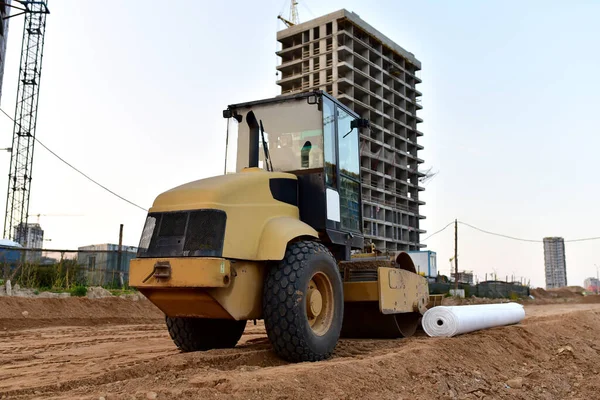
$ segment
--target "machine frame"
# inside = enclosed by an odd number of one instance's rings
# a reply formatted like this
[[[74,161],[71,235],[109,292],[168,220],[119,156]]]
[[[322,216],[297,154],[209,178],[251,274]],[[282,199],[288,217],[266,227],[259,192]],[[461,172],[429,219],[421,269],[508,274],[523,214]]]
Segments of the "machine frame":
[[[141,237],[137,257],[131,261],[129,282],[165,313],[166,325],[175,345],[184,352],[234,347],[240,339],[248,320],[264,319],[266,331],[276,353],[288,361],[316,361],[330,358],[340,337],[404,337],[413,335],[429,302],[427,281],[417,273],[410,257],[402,251],[399,255],[378,257],[364,252],[360,157],[360,128],[368,128],[368,123],[326,92],[318,91],[230,105],[223,113],[224,118],[245,124],[245,131],[238,132],[235,170],[225,174],[183,184],[158,195],[149,211]],[[274,171],[269,145],[286,146],[274,139],[278,132],[299,134],[306,119],[317,125],[320,117],[323,157],[321,166],[317,157],[311,168],[312,141],[292,150],[292,157],[300,157],[301,168],[284,171]],[[335,169],[327,164],[327,139],[335,151]],[[342,211],[344,198],[356,211],[346,215],[345,226]],[[342,163],[340,137],[357,141],[343,143],[349,152]],[[324,114],[333,115],[333,130],[326,130]],[[351,181],[350,191],[340,183]],[[261,149],[264,168],[259,168]],[[349,119],[340,124],[340,114]],[[228,129],[228,151],[232,132]],[[298,165],[298,159],[293,159],[290,165]],[[320,131],[312,129],[315,139]],[[354,223],[355,229],[346,229]]]

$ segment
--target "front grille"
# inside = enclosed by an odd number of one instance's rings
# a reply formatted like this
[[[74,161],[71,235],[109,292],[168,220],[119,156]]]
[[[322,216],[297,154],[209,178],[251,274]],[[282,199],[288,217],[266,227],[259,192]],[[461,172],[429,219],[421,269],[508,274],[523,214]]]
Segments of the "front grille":
[[[143,237],[138,250],[138,257],[221,257],[222,255],[226,223],[226,213],[220,210],[204,209],[199,210],[157,213],[149,213],[147,220],[147,226],[144,230],[144,235],[150,235],[149,229],[152,229],[151,239],[146,246]],[[148,230],[148,224],[152,224]]]
[[[188,256],[207,256],[220,257],[222,254],[226,220],[226,214],[218,210],[198,210],[190,213],[185,243],[183,248],[184,252],[189,252]]]

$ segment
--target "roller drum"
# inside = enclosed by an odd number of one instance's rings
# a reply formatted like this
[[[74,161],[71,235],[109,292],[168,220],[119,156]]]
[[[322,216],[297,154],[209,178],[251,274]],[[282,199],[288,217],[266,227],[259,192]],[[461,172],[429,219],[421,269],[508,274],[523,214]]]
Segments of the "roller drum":
[[[385,339],[393,339],[413,336],[421,321],[422,314],[416,313],[381,314],[377,302],[355,302],[355,303],[345,303],[344,317],[341,334],[341,338],[362,338]]]

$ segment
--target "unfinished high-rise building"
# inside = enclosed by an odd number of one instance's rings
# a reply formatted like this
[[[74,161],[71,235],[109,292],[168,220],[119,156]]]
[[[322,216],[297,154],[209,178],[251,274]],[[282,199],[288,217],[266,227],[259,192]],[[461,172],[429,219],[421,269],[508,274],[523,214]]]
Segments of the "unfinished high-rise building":
[[[557,288],[567,286],[566,263],[564,239],[560,237],[547,237],[543,239],[545,269],[546,289]]]
[[[425,218],[418,209],[426,203],[419,199],[419,192],[425,189],[419,186],[419,180],[424,174],[418,171],[418,166],[424,161],[418,157],[418,151],[424,149],[418,142],[418,138],[423,135],[416,127],[423,120],[417,116],[417,110],[422,109],[420,102],[421,93],[415,87],[421,81],[417,74],[422,64],[414,56],[364,21],[355,13],[343,9],[324,16],[289,27],[276,33],[281,48],[277,53],[281,60],[277,69],[280,73],[277,83],[281,88],[281,94],[320,90],[328,92],[354,111],[370,121],[371,129],[361,133],[361,171],[364,231],[367,242],[372,241],[379,250],[398,251],[418,250],[425,246],[421,244],[419,235],[426,232],[420,228],[420,220]]]

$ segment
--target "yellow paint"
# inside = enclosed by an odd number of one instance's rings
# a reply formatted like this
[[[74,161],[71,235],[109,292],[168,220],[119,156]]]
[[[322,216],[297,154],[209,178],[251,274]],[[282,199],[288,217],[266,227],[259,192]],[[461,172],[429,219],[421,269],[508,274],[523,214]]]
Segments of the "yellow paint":
[[[193,317],[223,319],[234,319],[205,289],[183,288],[156,288],[142,287],[139,291],[169,317]]]
[[[232,277],[231,286],[224,288],[216,288],[207,290],[207,293],[211,295],[234,319],[239,320],[262,319],[262,299],[264,276],[266,269],[264,263],[256,262],[240,262],[232,263]]]
[[[384,314],[389,314],[405,312],[417,312],[424,313],[429,302],[429,296],[427,280],[417,274],[405,270],[394,268],[382,268],[378,268],[378,280],[380,311]]]
[[[159,212],[204,209],[217,209],[225,211],[227,215],[223,252],[223,258],[250,260],[277,260],[282,258],[288,241],[299,236],[319,237],[317,232],[299,219],[299,209],[295,206],[276,200],[272,197],[269,185],[269,179],[276,178],[298,179],[292,174],[266,171],[256,168],[248,168],[239,173],[213,177],[188,183],[159,194],[149,212]]]
[[[347,302],[372,301],[379,301],[379,291],[378,284],[375,280],[370,282],[344,282],[344,301]]]
[[[281,260],[284,256],[286,247],[288,242],[295,238],[303,236],[318,237],[318,232],[308,225],[298,219],[286,216],[281,216],[272,218],[268,220],[262,233],[257,255],[256,259],[261,260]]]
[[[159,288],[176,287],[180,288],[191,287],[227,287],[230,283],[230,264],[229,260],[218,258],[205,258],[187,257],[185,258],[139,258],[131,260],[130,267],[129,285],[139,289],[146,287]],[[144,284],[143,280],[147,278],[152,273],[154,266],[159,261],[168,261],[171,267],[171,277],[168,279],[162,279],[158,280],[152,275]]]
[[[431,295],[430,293],[429,297],[429,301],[427,305],[427,307],[428,309],[433,307],[442,305],[443,303],[443,299],[445,295],[441,294]]]
[[[252,262],[232,261],[216,258],[190,258],[133,259],[130,268],[130,285],[137,288],[166,314],[172,317],[179,316],[211,318],[226,318],[239,320],[256,319],[262,318],[262,292],[265,270],[264,262]],[[159,261],[169,261],[172,267],[172,278],[157,280],[152,277],[144,283],[141,282],[153,271],[154,262]]]
[[[161,212],[204,209],[217,209],[225,211],[227,218],[222,258],[177,257],[173,258],[140,258],[130,261],[130,285],[137,288],[169,316],[188,316],[208,318],[262,319],[262,289],[265,271],[264,260],[279,260],[283,258],[288,242],[296,238],[308,236],[317,238],[319,233],[299,219],[298,207],[273,199],[268,182],[272,178],[288,178],[296,180],[295,175],[269,172],[256,168],[248,168],[239,173],[214,177],[185,184],[160,194],[155,200],[149,212]],[[171,276],[164,279],[157,279],[151,274],[157,261],[169,261]],[[143,282],[150,274],[151,278]]]

